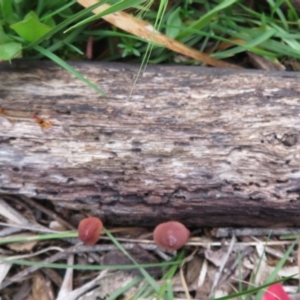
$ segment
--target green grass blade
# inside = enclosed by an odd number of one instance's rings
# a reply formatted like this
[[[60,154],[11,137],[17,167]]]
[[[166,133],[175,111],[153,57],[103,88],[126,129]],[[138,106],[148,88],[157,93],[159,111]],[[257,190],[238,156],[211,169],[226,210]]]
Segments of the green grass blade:
[[[179,267],[183,262],[184,256],[185,251],[181,251],[177,256],[174,261],[177,264],[172,265],[170,269],[163,275],[162,280],[165,280],[165,282],[160,288],[160,289],[157,294],[158,299],[163,299],[166,294],[168,298],[169,296],[170,290],[171,288],[172,294],[171,292],[173,298],[173,293],[171,281]],[[141,295],[141,299],[146,299],[150,297],[150,296],[153,292],[153,289],[148,289],[145,293]]]
[[[159,291],[159,286],[156,282],[144,268],[134,260],[131,256],[122,246],[118,241],[109,231],[104,228],[103,231],[119,249],[122,253],[126,255],[133,263],[136,268],[139,269],[139,270],[145,278],[151,287],[157,292]]]
[[[71,7],[73,5],[77,2],[77,0],[73,0],[64,5],[59,7],[59,8],[54,11],[49,13],[45,15],[40,18],[41,21],[49,18],[54,16],[67,8]]]
[[[58,233],[42,234],[34,236],[25,237],[21,237],[1,238],[0,241],[0,246],[1,244],[16,243],[33,241],[38,241],[54,239],[71,238],[78,237],[78,232],[76,231],[68,231],[66,232]]]
[[[300,53],[294,49],[290,47],[289,46],[275,40],[269,40],[260,45],[266,50],[272,51],[277,53],[277,55],[285,56],[300,59]]]
[[[264,289],[276,283],[281,283],[294,277],[298,275],[299,274],[294,274],[294,275],[275,281],[271,282],[273,283],[268,283],[255,288],[251,289],[245,291],[232,294],[231,294],[227,296],[214,299],[215,300],[226,300],[235,298],[246,295],[251,294],[258,292],[260,292],[264,293]],[[261,300],[261,298],[257,298],[260,300]]]
[[[287,260],[289,256],[293,250],[297,242],[298,241],[294,241],[290,246],[278,263],[276,267],[275,267],[273,271],[270,275],[267,280],[267,284],[273,283],[279,271],[280,270],[282,269]],[[263,298],[262,297],[265,291],[262,288],[257,294],[255,298],[255,300],[259,300]]]
[[[252,39],[253,40],[248,41],[245,45],[243,45],[244,47],[249,49],[249,48],[257,46],[268,40],[273,36],[276,34],[276,30],[272,28],[270,28],[270,29],[264,32],[262,30],[261,34],[260,34]]]
[[[298,20],[299,18],[297,11],[295,9],[294,5],[292,4],[290,0],[285,0],[285,3],[288,7],[290,11],[290,16],[291,16],[293,20]]]
[[[189,27],[187,28],[192,29],[198,29],[198,30],[209,24],[209,23],[214,16],[219,12],[232,5],[238,1],[239,0],[224,0],[226,1],[221,1],[221,3],[210,10],[198,20],[195,22]],[[181,39],[189,35],[189,32],[188,31],[184,31],[180,34],[179,34],[177,38],[180,39]]]
[[[167,280],[166,284],[167,288],[167,299],[170,300],[168,299],[172,300],[174,299],[173,290],[172,284],[170,280]]]
[[[177,264],[172,266],[165,275],[164,275],[162,279],[166,280],[165,284],[161,286],[160,291],[159,289],[158,295],[159,297],[163,297],[163,296],[167,291],[167,294],[170,287],[169,285],[171,285],[171,290],[172,288],[171,281],[179,267],[182,261],[184,258],[184,251],[181,251],[177,257],[175,261],[176,262],[180,262]],[[172,291],[172,295],[173,297],[173,293]]]
[[[148,282],[144,282],[144,283],[139,289],[137,293],[136,293],[132,299],[133,300],[146,299],[146,297],[148,297],[153,294],[153,289],[150,288],[152,287],[150,287]]]
[[[119,289],[111,294],[110,293],[109,297],[105,299],[108,300],[114,300],[123,295],[124,293],[125,292],[140,282],[141,282],[142,278],[140,277],[136,277],[123,287]]]
[[[106,15],[110,14],[127,9],[135,6],[145,1],[146,0],[123,0],[113,5],[107,9],[88,18],[72,26],[65,31],[65,33],[77,27],[91,22],[97,20],[102,17]]]
[[[131,265],[107,265],[109,266],[101,265],[71,265],[59,263],[48,263],[44,262],[30,261],[19,259],[13,259],[0,257],[0,262],[3,263],[12,263],[17,265],[26,266],[35,266],[43,268],[64,269],[71,268],[75,270],[128,270],[144,268],[163,267],[170,266],[175,263],[173,262],[167,262],[147,264]]]
[[[76,77],[92,88],[96,91],[103,95],[105,95],[105,92],[103,91],[94,84],[84,77],[81,73],[77,71],[71,66],[54,54],[46,49],[43,48],[37,45],[33,48],[37,51],[50,59],[54,62],[62,67],[68,71]]]
[[[272,10],[272,15],[274,15],[276,13],[280,19],[284,27],[284,28],[288,30],[289,26],[284,14],[283,13],[280,8],[280,5],[285,1],[280,0],[276,3],[272,0],[267,0]]]
[[[129,95],[131,96],[132,94],[137,81],[141,73],[142,73],[146,66],[148,61],[149,61],[153,47],[153,43],[151,41],[151,37],[148,41],[148,43],[145,54],[144,54],[140,67],[136,76]],[[160,2],[159,7],[155,21],[154,28],[158,31],[160,27],[162,22],[162,18],[165,13],[168,4],[168,0],[163,0],[161,1]]]

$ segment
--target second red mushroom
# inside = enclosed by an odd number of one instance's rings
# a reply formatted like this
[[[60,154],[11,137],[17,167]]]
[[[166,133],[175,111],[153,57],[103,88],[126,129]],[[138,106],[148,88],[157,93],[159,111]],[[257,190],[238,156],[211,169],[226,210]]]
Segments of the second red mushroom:
[[[182,223],[175,221],[171,221],[163,223],[162,223],[158,225],[155,229],[153,233],[153,238],[156,244],[161,248],[167,250],[176,250],[182,247],[188,240],[190,236],[190,232]]]

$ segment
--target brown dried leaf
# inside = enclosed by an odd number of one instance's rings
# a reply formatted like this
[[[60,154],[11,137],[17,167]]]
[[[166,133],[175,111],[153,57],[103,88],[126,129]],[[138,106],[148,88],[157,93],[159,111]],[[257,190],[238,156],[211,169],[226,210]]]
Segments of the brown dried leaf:
[[[30,280],[26,280],[22,282],[21,286],[16,292],[13,296],[12,299],[15,300],[26,300],[30,298],[28,296],[31,290],[31,287]]]
[[[40,270],[44,273],[44,275],[48,278],[58,287],[60,287],[62,283],[62,278],[59,274],[55,269],[44,269],[44,268]]]
[[[18,252],[31,252],[38,242],[39,241],[29,241],[27,242],[17,243],[13,243],[7,244],[7,247],[12,250]],[[31,237],[36,235],[25,233],[23,234],[19,234],[11,235],[10,238],[25,237]]]
[[[117,271],[109,274],[106,276],[96,281],[95,283],[97,287],[91,291],[88,292],[77,300],[87,300],[104,299],[112,293],[120,289],[126,285],[131,281],[133,280],[134,276],[131,275],[126,272],[121,271]],[[134,287],[125,293],[133,293],[136,291],[136,287]]]
[[[197,280],[198,282],[198,279],[203,262],[203,259],[196,256],[194,256],[193,259],[186,264],[186,272],[185,270],[186,276],[186,282],[189,287],[193,282]]]
[[[257,286],[264,284],[274,268],[269,266],[267,263],[266,257],[263,244],[259,244],[255,246],[257,247],[256,248],[258,256],[256,259],[255,264],[253,271],[253,274],[255,274],[254,281],[254,285]]]
[[[212,263],[217,267],[220,267],[223,261],[226,257],[227,255],[228,247],[221,247],[221,248],[215,251],[211,250],[212,249],[207,249],[204,254],[205,254],[206,259]]]
[[[264,57],[261,56],[257,54],[249,52],[247,52],[247,54],[251,63],[258,69],[264,70],[267,71],[283,71],[285,70],[285,66],[283,65],[277,60],[274,62],[272,62]]]
[[[34,273],[31,296],[27,299],[30,300],[50,300],[55,299],[51,284],[51,282],[45,279],[45,277],[39,272]]]
[[[210,264],[208,267],[206,274],[206,277],[204,282],[201,286],[197,288],[195,298],[198,299],[202,299],[204,300],[209,299],[209,295],[212,287],[215,276],[216,276],[217,270],[214,266]]]

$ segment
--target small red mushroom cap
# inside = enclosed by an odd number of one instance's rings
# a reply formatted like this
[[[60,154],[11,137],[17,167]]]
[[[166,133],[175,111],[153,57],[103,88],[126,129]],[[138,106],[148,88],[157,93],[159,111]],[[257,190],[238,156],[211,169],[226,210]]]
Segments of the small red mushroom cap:
[[[283,288],[281,284],[279,282],[268,287],[267,291],[265,293],[262,298],[262,300],[290,300],[290,298]]]
[[[88,245],[95,245],[99,239],[103,228],[103,224],[102,222],[99,218],[95,217],[90,217],[84,219],[80,221],[78,228],[78,236],[81,241]]]
[[[156,244],[161,248],[167,250],[176,250],[182,247],[188,240],[190,236],[190,232],[182,223],[175,221],[171,221],[163,223],[162,223],[158,225],[155,229],[153,233],[153,238]]]

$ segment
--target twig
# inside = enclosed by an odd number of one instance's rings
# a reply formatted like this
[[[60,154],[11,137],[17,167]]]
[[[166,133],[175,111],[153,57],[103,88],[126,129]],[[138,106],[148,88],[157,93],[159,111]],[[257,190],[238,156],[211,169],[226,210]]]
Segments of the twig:
[[[254,250],[254,248],[252,247],[246,247],[241,253],[240,257],[237,257],[233,264],[229,267],[227,271],[220,280],[220,284],[221,284],[226,281],[229,277],[234,271],[238,265],[240,261],[241,260],[245,257],[251,254]]]
[[[0,285],[0,290],[1,290],[15,282],[22,280],[25,277],[31,274],[37,270],[43,267],[44,266],[32,266],[24,269],[15,275],[10,278],[10,279],[5,281],[1,284]],[[65,259],[68,257],[68,253],[64,252],[59,252],[42,261],[40,262],[47,263],[52,263],[58,260]],[[73,246],[67,249],[70,250],[75,247],[77,246]]]
[[[8,227],[10,228],[6,228],[0,231],[0,237],[5,237],[19,232],[23,231],[23,228],[19,227],[21,228],[13,227]]]
[[[284,252],[283,254],[282,252],[277,250],[277,249],[272,248],[266,245],[265,247],[264,245],[264,250],[265,252],[274,256],[278,258],[282,258],[284,256]],[[288,257],[287,260],[288,261],[292,263],[296,260],[292,257]],[[262,243],[262,241],[253,236],[251,238],[260,243]]]
[[[67,268],[64,278],[57,297],[57,300],[61,300],[66,299],[66,296],[72,291],[73,287],[73,276],[74,270],[71,268]],[[68,259],[68,265],[74,265],[74,255],[70,255]]]
[[[221,238],[235,236],[237,237],[242,236],[267,236],[271,234],[274,235],[297,234],[300,235],[300,228],[219,228],[217,229],[212,231],[212,235],[217,238]]]
[[[22,199],[34,207],[38,209],[50,217],[66,227],[67,228],[72,229],[72,230],[76,228],[73,225],[66,221],[53,211],[43,206],[37,202],[25,196],[21,196]]]
[[[17,211],[12,207],[5,201],[1,199],[0,200],[0,214],[7,219],[15,224],[22,225],[28,224],[29,223],[27,219],[25,218]]]
[[[224,257],[222,262],[217,273],[216,274],[213,284],[211,288],[211,292],[210,293],[209,298],[212,298],[213,295],[216,287],[217,287],[218,284],[223,270],[228,259],[231,253],[236,242],[236,238],[234,235],[232,238],[226,254]]]

